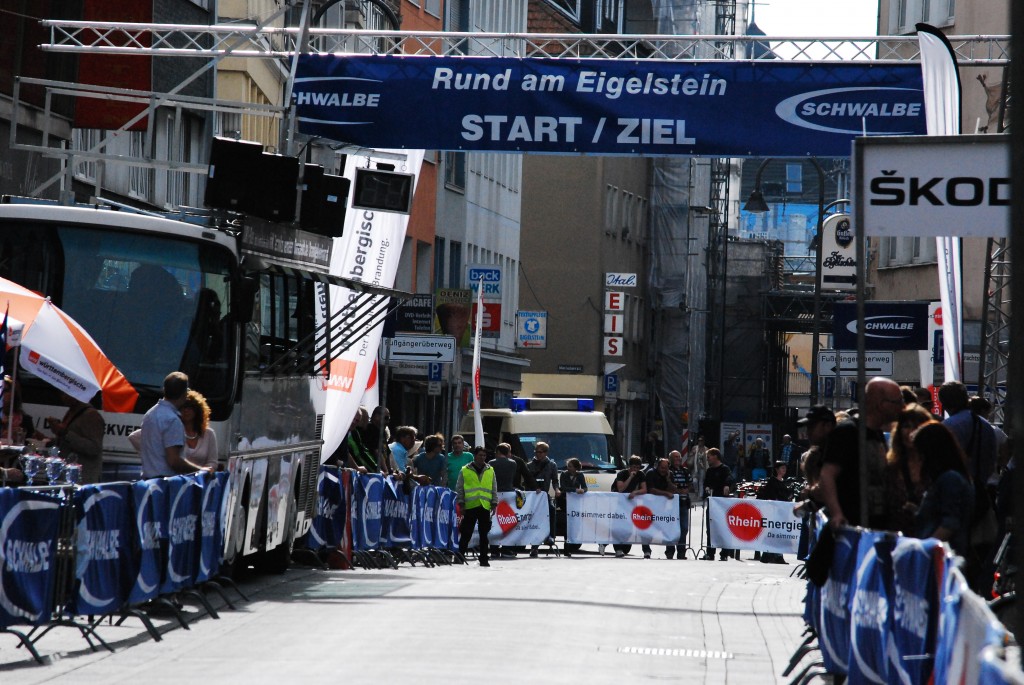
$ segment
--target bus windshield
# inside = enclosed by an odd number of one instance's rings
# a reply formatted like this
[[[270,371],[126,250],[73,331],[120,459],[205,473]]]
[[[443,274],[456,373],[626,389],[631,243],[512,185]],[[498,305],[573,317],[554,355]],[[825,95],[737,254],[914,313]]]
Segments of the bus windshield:
[[[235,360],[234,329],[227,314],[234,261],[232,254],[221,246],[147,233],[137,233],[92,227],[44,223],[21,222],[4,225],[0,231],[0,275],[47,296],[84,327],[142,396],[141,404],[151,404],[160,394],[163,379],[168,372],[180,369],[189,374],[191,385],[205,395],[212,406],[229,400],[233,386]]]

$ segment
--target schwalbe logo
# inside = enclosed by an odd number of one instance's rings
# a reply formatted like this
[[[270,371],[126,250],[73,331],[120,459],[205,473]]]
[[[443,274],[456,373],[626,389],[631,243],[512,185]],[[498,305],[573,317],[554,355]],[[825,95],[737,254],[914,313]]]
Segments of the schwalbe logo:
[[[903,135],[915,133],[916,127],[911,122],[923,121],[924,112],[920,90],[911,88],[863,86],[817,90],[792,96],[778,103],[775,110],[777,116],[788,123],[804,128],[829,133],[863,135],[866,121],[867,134]],[[908,123],[902,130],[893,130],[894,127],[871,125],[883,121],[895,121]],[[811,108],[815,109],[813,113],[806,112]],[[850,97],[857,93],[861,97]],[[869,93],[878,95],[873,98]]]
[[[915,329],[916,323],[914,317],[901,315],[879,315],[864,317],[865,337],[892,340],[897,340],[911,338],[915,335]],[[857,320],[851,320],[845,328],[852,333],[857,334]]]

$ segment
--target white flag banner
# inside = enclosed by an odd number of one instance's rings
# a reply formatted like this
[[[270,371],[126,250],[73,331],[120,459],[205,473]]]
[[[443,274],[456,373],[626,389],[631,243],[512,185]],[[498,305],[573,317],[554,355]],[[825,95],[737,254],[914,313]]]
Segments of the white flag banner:
[[[393,287],[400,260],[409,218],[406,214],[349,207],[345,217],[343,237],[334,239],[329,274],[388,288]],[[327,458],[337,449],[350,427],[352,419],[369,386],[375,366],[382,329],[382,323],[366,334],[342,354],[333,360],[325,380],[327,393],[323,432],[322,458]],[[331,312],[336,314],[360,294],[341,286],[329,286],[329,300]],[[408,157],[400,170],[419,176],[424,150],[399,150]],[[355,164],[348,164],[343,175],[354,183]],[[317,326],[327,317],[323,304],[317,311]],[[370,161],[394,162],[387,159],[378,160],[371,155]],[[321,296],[321,302],[329,301]]]
[[[961,86],[955,53],[947,38],[936,28],[926,24],[917,24],[922,71],[927,134],[931,136],[961,135]],[[943,310],[944,381],[960,380],[962,342],[961,338],[962,304],[960,251],[960,239],[955,237],[957,226],[950,226],[952,236],[936,237],[940,296]]]
[[[802,519],[793,513],[794,503],[782,501],[713,497],[708,500],[710,523],[710,546],[723,549],[746,549],[785,554],[797,554],[799,540],[803,525]]]
[[[626,494],[606,492],[588,492],[583,494],[567,493],[567,520],[566,541],[575,544],[630,544],[634,543],[651,544],[674,544],[679,541],[681,532],[680,505],[677,495],[670,498],[658,495],[640,495],[630,500]]]
[[[473,416],[474,417],[475,445],[480,446],[485,444],[481,410],[481,397],[480,376],[482,324],[483,305],[482,298],[483,289],[482,278],[478,288],[476,311],[474,345],[473,349],[472,368]]]
[[[491,520],[491,527],[488,537],[489,543],[493,545],[513,546],[542,545],[550,533],[550,519],[548,503],[548,497],[545,493],[525,492],[523,507],[516,507],[516,492],[500,492],[496,511]],[[475,526],[470,542],[470,548],[478,548],[479,538],[478,530]]]

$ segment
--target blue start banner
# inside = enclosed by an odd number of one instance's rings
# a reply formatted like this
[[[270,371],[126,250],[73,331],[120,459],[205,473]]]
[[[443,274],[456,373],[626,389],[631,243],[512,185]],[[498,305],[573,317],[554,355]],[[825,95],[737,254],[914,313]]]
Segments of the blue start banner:
[[[59,500],[55,496],[11,488],[1,488],[0,493],[0,627],[21,624],[42,624],[50,619],[52,596],[56,574],[55,558],[60,506]]]
[[[726,62],[701,63],[672,61],[474,57],[301,55],[293,95],[301,132],[369,147],[579,154],[747,156],[849,156],[853,138],[865,135],[912,135],[925,133],[922,78],[919,64],[877,65],[853,62],[826,64]],[[415,112],[415,125],[410,125],[409,112]]]
[[[74,503],[77,522],[76,539],[76,587],[72,612],[79,615],[101,615],[116,612],[125,604],[136,571],[132,551],[132,525],[131,486],[126,483],[85,485],[74,493]]]

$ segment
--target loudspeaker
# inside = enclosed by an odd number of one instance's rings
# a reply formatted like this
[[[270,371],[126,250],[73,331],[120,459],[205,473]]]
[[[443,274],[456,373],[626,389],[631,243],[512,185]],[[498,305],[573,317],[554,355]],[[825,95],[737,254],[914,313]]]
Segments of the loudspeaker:
[[[304,229],[330,237],[338,237],[342,236],[350,186],[350,181],[343,177],[324,173],[322,167],[307,165],[304,174],[304,189],[302,201],[300,222]]]
[[[204,201],[207,207],[241,211],[245,211],[249,185],[249,176],[257,166],[263,148],[259,143],[214,137],[211,144],[208,173]]]
[[[302,199],[300,213],[300,226],[306,230],[312,230],[319,226],[319,204],[317,200],[321,193],[321,187],[324,170],[322,166],[306,163],[303,169],[303,176]]]
[[[298,158],[266,153],[262,153],[254,170],[250,171],[249,176],[250,181],[248,207],[242,210],[267,220],[289,222],[295,220],[295,207],[299,167]]]

